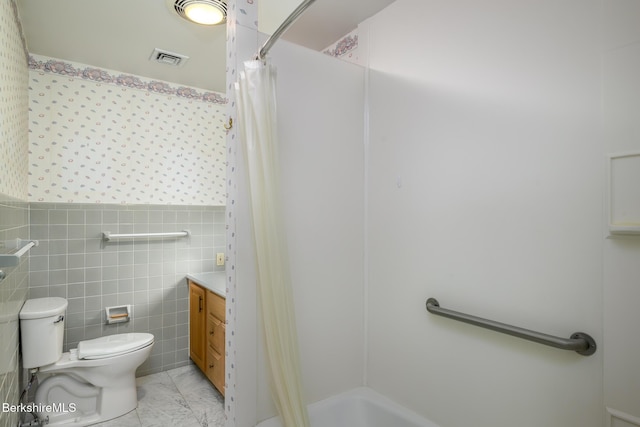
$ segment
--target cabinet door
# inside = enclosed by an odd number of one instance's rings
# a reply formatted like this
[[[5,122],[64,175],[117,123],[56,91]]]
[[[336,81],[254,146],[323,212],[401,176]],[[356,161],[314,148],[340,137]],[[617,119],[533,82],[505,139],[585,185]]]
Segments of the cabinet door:
[[[201,370],[205,371],[205,354],[206,350],[205,325],[206,320],[205,303],[205,290],[191,282],[189,283],[190,295],[190,305],[189,309],[190,329],[190,357]]]

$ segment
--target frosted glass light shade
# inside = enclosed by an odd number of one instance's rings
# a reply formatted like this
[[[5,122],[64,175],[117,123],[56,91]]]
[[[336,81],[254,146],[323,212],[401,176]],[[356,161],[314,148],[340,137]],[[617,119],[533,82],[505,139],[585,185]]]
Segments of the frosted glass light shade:
[[[225,18],[223,11],[214,5],[203,3],[194,3],[187,6],[184,11],[185,14],[190,20],[199,24],[208,25],[215,25],[221,23]]]
[[[191,22],[209,26],[220,24],[226,21],[227,9],[226,0],[166,0],[168,6],[176,12],[181,17]]]

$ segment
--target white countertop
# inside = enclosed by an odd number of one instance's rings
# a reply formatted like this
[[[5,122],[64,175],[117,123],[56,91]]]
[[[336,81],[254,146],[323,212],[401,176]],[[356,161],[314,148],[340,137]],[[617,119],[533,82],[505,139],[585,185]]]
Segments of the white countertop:
[[[186,277],[192,281],[205,288],[219,295],[224,298],[226,298],[226,272],[222,271],[218,272],[212,272],[187,274]]]

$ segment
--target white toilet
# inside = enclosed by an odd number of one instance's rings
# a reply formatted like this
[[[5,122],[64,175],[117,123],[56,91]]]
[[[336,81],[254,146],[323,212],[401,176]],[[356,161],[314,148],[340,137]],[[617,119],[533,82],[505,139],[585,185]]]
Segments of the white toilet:
[[[64,298],[50,297],[27,300],[20,313],[20,322],[23,368],[28,369],[38,368],[38,384],[35,395],[36,411],[39,418],[49,420],[48,425],[75,426],[85,426],[116,418],[136,408],[137,402],[135,371],[149,356],[155,337],[147,333],[129,333],[113,335],[80,342],[76,348],[62,354],[64,330],[64,316],[68,303]]]

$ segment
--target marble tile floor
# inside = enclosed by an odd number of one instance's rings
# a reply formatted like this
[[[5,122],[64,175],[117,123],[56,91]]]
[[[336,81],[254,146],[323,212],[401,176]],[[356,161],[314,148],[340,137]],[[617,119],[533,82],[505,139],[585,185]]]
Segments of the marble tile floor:
[[[224,427],[224,398],[205,377],[195,365],[191,364],[186,366],[159,373],[137,378],[138,402],[137,409],[115,419],[102,423],[93,425],[96,427]]]

